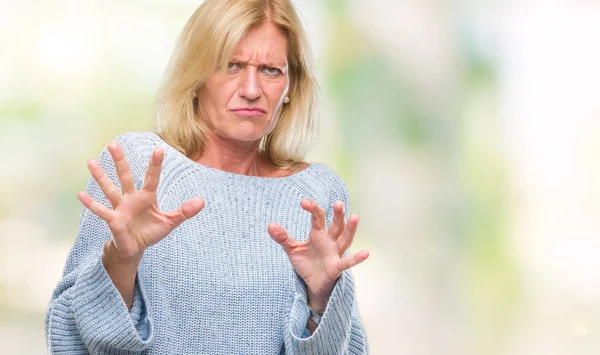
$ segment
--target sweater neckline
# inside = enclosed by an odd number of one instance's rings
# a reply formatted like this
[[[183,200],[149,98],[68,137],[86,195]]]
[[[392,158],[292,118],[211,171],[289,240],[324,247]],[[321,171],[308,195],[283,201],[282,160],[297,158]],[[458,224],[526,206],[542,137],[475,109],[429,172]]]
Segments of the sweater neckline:
[[[152,132],[161,143],[173,151],[175,155],[188,164],[200,170],[206,171],[229,178],[265,181],[284,181],[298,177],[300,177],[315,167],[315,163],[311,163],[303,169],[294,173],[293,174],[281,177],[268,177],[247,175],[230,172],[223,170],[207,166],[190,159],[183,154],[181,152],[170,145],[154,132]]]

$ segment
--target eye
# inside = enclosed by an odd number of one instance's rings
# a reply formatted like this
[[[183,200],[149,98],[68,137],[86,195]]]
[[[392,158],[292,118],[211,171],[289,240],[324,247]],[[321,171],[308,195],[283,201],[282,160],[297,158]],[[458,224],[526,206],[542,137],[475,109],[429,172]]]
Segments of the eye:
[[[264,67],[263,72],[271,76],[278,76],[283,74],[283,73],[280,69],[273,67]]]
[[[241,64],[236,62],[230,62],[228,65],[227,71],[230,72],[234,72],[240,69],[241,68]]]

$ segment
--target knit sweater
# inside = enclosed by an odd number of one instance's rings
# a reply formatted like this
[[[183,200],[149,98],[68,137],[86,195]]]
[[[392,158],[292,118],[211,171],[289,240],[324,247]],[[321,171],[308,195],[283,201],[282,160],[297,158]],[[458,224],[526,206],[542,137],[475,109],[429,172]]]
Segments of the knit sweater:
[[[192,161],[151,132],[127,132],[115,138],[122,146],[134,177],[136,188],[141,189],[152,151],[160,145],[165,153],[156,201],[163,212],[175,209],[188,199],[198,196],[206,200],[204,209],[175,229],[161,241],[145,250],[136,275],[132,308],[128,311],[123,299],[104,268],[101,258],[104,243],[112,236],[106,223],[86,208],[82,208],[78,234],[68,257],[62,278],[53,293],[46,315],[46,340],[50,354],[361,354],[368,353],[368,343],[356,304],[353,279],[349,271],[344,271],[337,281],[320,324],[311,336],[305,328],[309,314],[306,285],[294,271],[285,252],[267,233],[267,224],[272,221],[279,223],[297,240],[305,241],[311,227],[311,215],[300,207],[300,199],[312,199],[326,211],[327,225],[332,221],[334,200],[344,201],[346,216],[349,216],[349,193],[342,179],[324,163],[312,163],[306,168],[287,177],[269,178],[242,175],[211,168]],[[97,160],[116,186],[121,187],[110,154],[105,147]],[[109,207],[110,203],[91,176],[85,189],[91,197]]]

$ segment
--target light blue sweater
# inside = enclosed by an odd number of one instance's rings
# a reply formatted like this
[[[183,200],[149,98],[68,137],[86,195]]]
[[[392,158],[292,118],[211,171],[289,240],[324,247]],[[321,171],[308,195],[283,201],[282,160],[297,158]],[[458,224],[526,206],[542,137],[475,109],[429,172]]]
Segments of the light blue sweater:
[[[322,354],[363,354],[368,352],[367,338],[358,313],[352,276],[347,270],[337,282],[320,325],[311,337],[306,329],[308,314],[306,286],[294,271],[284,251],[267,233],[267,224],[272,221],[279,223],[296,239],[305,241],[311,226],[310,214],[300,207],[300,199],[313,199],[327,212],[327,223],[331,223],[334,201],[342,200],[349,216],[349,194],[344,182],[324,163],[312,163],[307,168],[288,177],[272,178],[245,176],[203,166],[190,160],[151,132],[128,132],[114,138],[122,145],[134,176],[136,188],[141,188],[151,153],[157,145],[163,147],[165,155],[157,197],[161,210],[170,211],[196,195],[205,199],[206,206],[200,213],[182,224],[162,241],[146,250],[137,273],[133,305],[130,312],[100,261],[103,245],[111,236],[107,224],[86,208],[82,208],[79,231],[65,266],[64,273],[53,294],[46,316],[47,345],[51,354]],[[109,151],[105,147],[97,160],[116,185],[120,187]],[[91,177],[85,190],[96,200],[111,206],[95,181]]]

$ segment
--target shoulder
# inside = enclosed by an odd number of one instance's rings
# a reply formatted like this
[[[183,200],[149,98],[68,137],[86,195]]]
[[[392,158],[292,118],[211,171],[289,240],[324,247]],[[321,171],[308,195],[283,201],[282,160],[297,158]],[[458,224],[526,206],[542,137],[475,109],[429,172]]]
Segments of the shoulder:
[[[340,200],[345,201],[349,201],[350,195],[347,185],[341,174],[328,164],[319,162],[312,162],[308,168],[307,173],[303,177],[307,184],[313,185],[317,190],[329,197],[330,201]]]
[[[122,147],[125,153],[133,156],[140,154],[151,154],[152,152],[162,140],[160,138],[157,134],[151,131],[130,131],[119,134],[112,139],[118,142]]]
[[[142,153],[148,151],[152,152],[161,140],[159,136],[155,133],[150,131],[130,131],[119,134],[112,139],[116,141],[123,147],[126,154],[128,153],[133,154],[138,153]]]
[[[150,159],[152,153],[161,140],[154,132],[148,131],[129,131],[117,135],[111,140],[117,142],[122,148],[135,180],[143,178],[145,171],[148,166]],[[100,154],[98,161],[105,169],[114,170],[114,163],[110,154],[106,144]]]
[[[326,187],[341,188],[346,188],[346,184],[341,174],[328,164],[320,162],[312,162],[309,167],[311,175],[315,178],[322,184]]]

